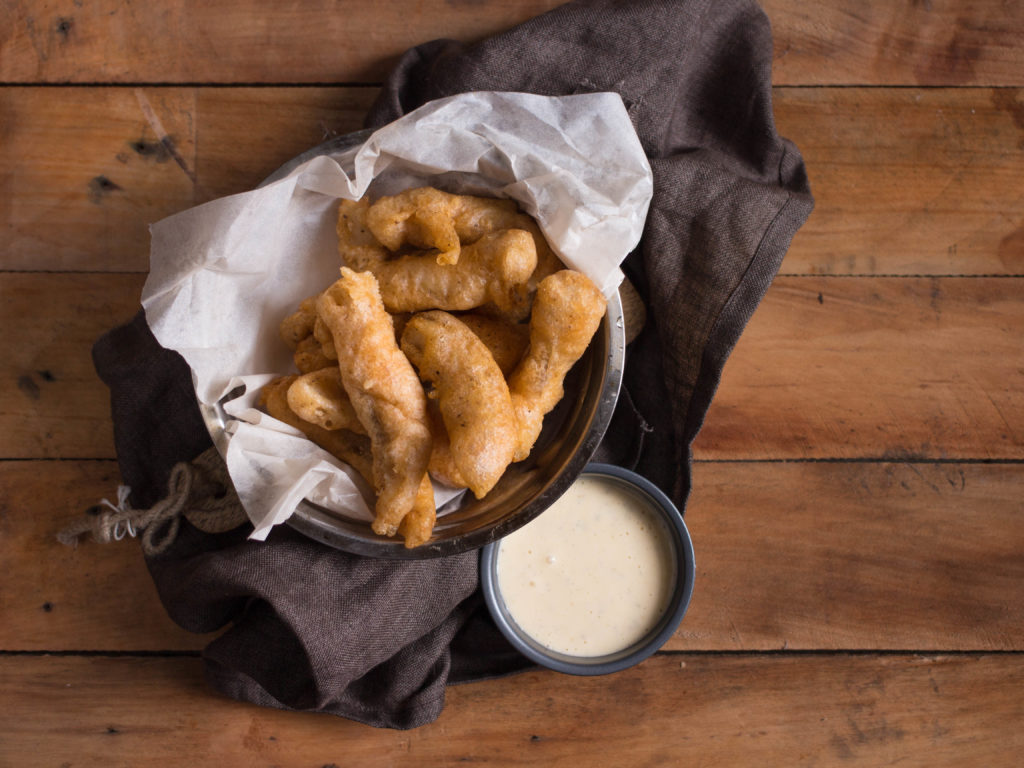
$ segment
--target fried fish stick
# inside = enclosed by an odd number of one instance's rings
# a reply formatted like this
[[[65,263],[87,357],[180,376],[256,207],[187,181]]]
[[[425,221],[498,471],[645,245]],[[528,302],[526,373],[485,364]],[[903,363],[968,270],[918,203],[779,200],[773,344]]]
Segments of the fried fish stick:
[[[463,244],[472,243],[490,232],[507,229],[519,229],[529,232],[534,240],[537,256],[537,266],[529,281],[532,292],[541,280],[556,271],[565,268],[548,243],[539,226],[533,218],[515,209],[499,208],[486,204],[510,202],[465,196],[462,210],[457,213],[454,221],[457,234]]]
[[[299,430],[315,444],[351,466],[372,486],[373,482],[373,473],[370,441],[368,437],[345,430],[329,431],[300,419],[289,407],[287,399],[287,391],[298,377],[288,376],[276,379],[265,385],[260,394],[260,404],[269,415]]]
[[[293,360],[298,370],[304,374],[331,366],[334,362],[325,356],[322,345],[312,334],[302,339],[298,344],[293,354]]]
[[[300,430],[313,442],[347,463],[355,469],[370,486],[374,484],[370,441],[368,437],[345,430],[328,431],[300,419],[288,406],[286,394],[295,377],[284,377],[271,382],[262,389],[260,403],[270,415]],[[407,548],[415,547],[429,540],[437,516],[432,486],[426,474],[417,492],[413,508],[398,528]]]
[[[420,377],[432,384],[449,437],[452,456],[461,476],[477,498],[481,498],[494,486],[512,460],[517,444],[517,427],[507,384],[491,353],[479,338],[463,323],[454,316],[442,311],[431,311],[415,315],[407,324],[402,337],[402,350],[419,371]]]
[[[522,358],[529,343],[529,329],[527,325],[510,322],[504,319],[476,313],[464,313],[457,317],[472,330],[488,348],[503,374],[507,377]]]
[[[458,261],[461,247],[475,242],[485,235],[499,230],[520,229],[527,231],[534,237],[538,260],[538,273],[530,290],[543,278],[563,267],[534,220],[520,211],[513,200],[450,194],[434,188],[425,187],[405,191],[393,196],[382,197],[371,205],[365,216],[365,225],[385,247],[396,253],[405,245],[438,250],[437,260],[439,264],[453,264]]]
[[[287,401],[290,408],[297,416],[305,421],[328,430],[344,429],[361,434],[366,434],[366,430],[358,418],[341,381],[341,374],[337,364],[298,376],[287,390]]]
[[[337,361],[337,356],[333,336],[330,330],[321,318],[318,315],[313,326],[313,337],[320,343],[322,354],[328,359],[332,361]]]
[[[457,265],[439,265],[433,257],[421,255],[407,255],[389,261],[372,264],[369,268],[377,277],[384,304],[390,312],[412,312],[430,309],[468,310],[492,301],[500,310],[513,306],[516,288],[528,280],[535,268],[537,256],[533,238],[524,230],[507,230],[485,236],[473,244],[464,248]]]
[[[509,388],[518,426],[518,437],[514,460],[519,461],[527,457],[541,431],[544,416],[553,409],[563,396],[563,380],[573,364],[581,357],[597,329],[606,309],[606,302],[600,290],[582,273],[571,270],[561,270],[548,277],[540,283],[534,300],[530,325],[530,345],[526,355],[509,378]]]
[[[398,252],[406,243],[420,249],[437,249],[436,260],[438,264],[455,264],[459,259],[461,247],[454,223],[453,216],[459,197],[431,187],[423,187],[405,191],[393,196],[382,197],[372,204],[366,212],[365,221],[367,227],[380,243],[393,252]]]
[[[431,455],[428,465],[428,473],[435,479],[444,484],[454,488],[466,488],[467,484],[458,469],[452,455],[449,437],[436,398],[428,398],[428,414],[430,421],[433,441]]]
[[[316,319],[315,306],[316,296],[303,299],[296,311],[284,319],[279,326],[279,333],[282,339],[288,344],[291,349],[295,350],[303,339],[307,338],[312,333],[314,323]]]
[[[527,280],[515,287],[506,305],[499,308],[502,315],[514,321],[524,320],[529,314],[533,297],[537,287],[544,278],[565,267],[548,243],[539,226],[533,218],[516,210],[499,209],[478,204],[466,204],[455,220],[456,230],[463,244],[475,242],[489,232],[504,229],[517,229],[529,232],[533,239],[537,255],[537,265]],[[491,201],[481,198],[464,197],[465,200],[486,203],[505,201]]]
[[[352,201],[344,199],[340,201],[336,228],[339,252],[344,264],[358,271],[363,271],[371,264],[389,257],[388,251],[368,229],[366,219],[370,204],[368,199],[364,198],[358,201]]]
[[[429,476],[425,474],[421,482],[411,511],[403,519],[399,527],[399,533],[403,538],[405,547],[411,549],[424,543],[431,537],[436,519],[436,510],[433,489]]]
[[[366,429],[372,444],[374,485],[378,495],[372,528],[378,534],[392,536],[405,516],[411,511],[426,470],[431,450],[431,436],[426,411],[426,397],[415,371],[395,341],[392,320],[384,308],[375,278],[368,272],[357,273],[346,267],[341,267],[341,278],[325,291],[317,301],[317,312],[332,333],[344,388],[360,421]]]

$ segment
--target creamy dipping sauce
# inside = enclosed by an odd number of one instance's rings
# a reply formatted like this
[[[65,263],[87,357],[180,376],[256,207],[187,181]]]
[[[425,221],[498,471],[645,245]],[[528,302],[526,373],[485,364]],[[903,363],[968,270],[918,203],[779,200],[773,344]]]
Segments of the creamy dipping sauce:
[[[674,587],[676,566],[670,531],[645,495],[631,486],[606,476],[584,474],[548,509],[528,525],[504,538],[498,548],[495,567],[498,590],[512,618],[526,634],[545,647],[571,656],[597,657],[623,650],[646,636],[664,614]]]

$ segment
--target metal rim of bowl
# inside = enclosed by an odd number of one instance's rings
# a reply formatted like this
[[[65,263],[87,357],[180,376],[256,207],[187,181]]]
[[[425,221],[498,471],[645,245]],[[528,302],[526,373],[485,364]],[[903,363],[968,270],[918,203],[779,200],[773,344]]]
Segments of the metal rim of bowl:
[[[666,610],[658,624],[641,640],[615,653],[596,657],[576,657],[544,647],[519,628],[502,600],[496,569],[500,541],[493,542],[482,549],[480,556],[480,576],[481,586],[489,612],[501,632],[517,650],[535,663],[562,673],[587,676],[610,674],[632,667],[654,654],[675,632],[686,613],[692,596],[695,573],[695,562],[692,541],[682,515],[668,497],[650,481],[635,472],[615,465],[591,463],[579,474],[603,476],[633,487],[650,501],[652,509],[659,511],[671,534],[676,561],[676,581]]]
[[[431,541],[412,549],[406,549],[401,541],[379,537],[365,524],[366,533],[358,536],[343,527],[335,515],[305,500],[301,501],[286,522],[290,527],[304,535],[334,548],[355,554],[383,559],[416,560],[453,555],[479,548],[497,540],[531,521],[566,491],[590,460],[608,428],[620,392],[625,355],[625,334],[623,310],[618,290],[609,298],[605,316],[587,354],[591,355],[598,338],[602,340],[604,363],[601,392],[579,446],[569,463],[513,516],[506,516],[495,523],[454,538]],[[290,160],[265,179],[260,187],[284,178],[300,165],[318,156],[343,152],[363,143],[373,131],[364,130],[332,139]],[[225,413],[222,402],[212,407],[201,407],[204,420],[216,446],[223,456],[226,452],[226,426],[231,417]]]

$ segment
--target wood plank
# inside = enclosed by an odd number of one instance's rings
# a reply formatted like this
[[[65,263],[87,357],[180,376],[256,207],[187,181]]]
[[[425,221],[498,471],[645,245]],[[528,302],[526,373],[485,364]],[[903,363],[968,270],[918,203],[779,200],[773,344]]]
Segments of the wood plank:
[[[1024,517],[1019,511],[1024,494],[1024,465],[857,463],[728,463],[696,463],[693,493],[686,518],[695,544],[698,574],[691,610],[665,650],[743,651],[789,649],[964,651],[1024,650]],[[85,540],[73,551],[56,542],[56,533],[84,510],[104,498],[115,499],[119,478],[113,462],[0,462],[0,558],[12,576],[0,582],[0,651],[156,651],[200,649],[211,637],[188,634],[171,623],[159,603],[136,544],[130,540],[104,545]]]
[[[199,159],[198,177],[201,188],[199,196],[203,201],[252,189],[286,161],[325,141],[362,128],[363,120],[378,92],[376,87],[358,88],[197,88],[197,113],[202,149]]]
[[[7,88],[2,91],[10,117],[0,155],[0,220],[4,233],[0,242],[0,269],[147,271],[149,248],[148,225],[167,216],[216,197],[250,189],[286,160],[334,135],[357,129],[377,89],[303,88],[299,89],[89,88]]]
[[[113,461],[32,461],[28,462],[0,462],[0,558],[9,577],[0,582],[0,613],[5,617],[0,628],[0,650],[64,651],[101,649],[107,651],[154,650],[199,650],[213,635],[194,635],[180,628],[167,617],[145,565],[139,545],[130,538],[104,546],[85,538],[74,550],[57,542],[57,533],[103,499],[116,501],[120,475]]]
[[[6,141],[0,145],[0,222],[0,269],[147,271],[149,224],[192,205],[254,187],[280,164],[329,137],[358,129],[376,88],[82,88],[0,88],[11,116]],[[1024,160],[1020,116],[1024,107],[1024,91],[1013,89],[775,89],[778,130],[797,143],[807,161],[817,208],[794,241],[781,270],[791,274],[1024,274]],[[146,103],[180,160],[180,165],[158,136],[143,107]]]
[[[491,765],[604,766],[659,766],[694,763],[709,766],[760,765],[769,766],[856,765],[947,766],[982,765],[1000,768],[1017,765],[1024,740],[1022,730],[1007,726],[1024,718],[1024,659],[1020,655],[970,656],[687,655],[656,656],[638,667],[609,677],[579,678],[542,671],[451,688],[440,720],[410,732],[375,729],[334,717],[282,712],[227,700],[204,686],[198,659],[0,657],[0,691],[6,704],[0,711],[0,763],[23,766],[92,766],[207,765],[232,766],[438,765],[462,762]]]
[[[63,89],[5,89],[5,120],[3,150],[0,154],[0,218],[3,228],[3,267],[22,269],[90,269],[97,258],[116,271],[130,263],[137,269],[148,261],[149,223],[194,203],[195,135],[192,116],[195,110],[195,95],[190,89],[121,89],[91,88],[86,91]],[[143,104],[155,115],[167,142],[162,144],[143,112]]]
[[[794,141],[805,158],[815,200],[815,210],[796,236],[780,271],[791,274],[935,274],[939,275],[1024,274],[1024,144],[1024,91],[1013,89],[888,89],[776,88],[773,96],[779,132]]]
[[[1024,459],[1024,302],[1024,278],[852,278],[784,277],[775,280],[726,364],[723,379],[692,450],[698,459],[793,459],[816,458],[931,459]]]
[[[412,4],[398,0],[381,0],[373,4],[318,1],[283,7],[270,1],[198,4],[175,0],[143,5],[117,0],[83,4],[70,0],[59,0],[42,6],[33,2],[7,3],[0,15],[0,82],[287,83],[381,82],[404,49],[442,36],[469,42],[482,39],[561,4],[556,0],[496,0],[487,3],[429,0]],[[762,4],[774,28],[775,83],[801,85],[1024,85],[1024,51],[1018,43],[1024,33],[1024,7],[1018,1],[976,0],[894,4],[879,0],[836,0],[811,6],[796,0],[767,0]]]
[[[1024,650],[1024,465],[794,462],[750,463],[696,463],[687,520],[694,541],[697,575],[691,608],[668,648],[733,650],[810,649]]]
[[[33,3],[13,3],[0,18],[0,29],[8,30],[2,43],[5,55],[0,61],[0,82],[289,83],[379,82],[406,48],[443,36],[472,42],[508,28],[561,3],[557,0],[500,0],[483,4],[436,0],[412,4],[399,0],[385,0],[372,4],[316,0],[288,7],[270,0],[208,4],[171,0],[157,4],[136,4],[123,0],[106,0],[81,6],[72,0],[59,0],[42,8]]]
[[[774,35],[774,83],[805,85],[918,85],[923,86],[1024,85],[1024,51],[1020,44],[1024,30],[1024,5],[1017,0],[927,0],[923,2],[891,3],[880,0],[836,0],[810,5],[794,0],[764,0],[763,6],[772,23]]]
[[[71,274],[7,273],[0,276],[0,342],[3,346],[4,375],[0,380],[0,458],[114,458],[108,390],[95,373],[91,358],[91,347],[95,340],[109,329],[132,318],[138,309],[144,274]]]
[[[1024,278],[880,278],[784,277],[776,280],[733,353],[694,450],[698,459],[785,459],[818,458],[897,459],[1024,459],[1024,345],[1024,304],[1020,303]],[[0,327],[10,330],[0,340],[9,375],[0,380],[0,458],[113,458],[107,392],[94,373],[89,353],[92,342],[107,329],[132,317],[145,276],[136,274],[64,274],[6,273],[0,280]]]

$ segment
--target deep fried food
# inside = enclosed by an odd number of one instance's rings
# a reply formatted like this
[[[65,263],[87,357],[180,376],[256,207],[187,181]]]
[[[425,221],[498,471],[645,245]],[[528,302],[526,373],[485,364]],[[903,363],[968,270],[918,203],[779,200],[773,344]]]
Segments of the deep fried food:
[[[521,359],[529,343],[529,329],[527,325],[510,322],[504,319],[476,313],[463,313],[457,317],[472,330],[489,349],[503,375],[508,376]]]
[[[605,298],[591,280],[581,273],[573,270],[561,270],[548,277],[540,283],[534,300],[530,324],[530,346],[526,355],[509,378],[509,390],[518,425],[518,443],[514,460],[519,461],[527,457],[541,431],[544,416],[559,402],[563,395],[563,381],[570,368],[581,357],[598,327],[606,308]]]
[[[358,271],[363,271],[371,264],[388,258],[389,252],[368,229],[366,219],[370,204],[368,199],[364,198],[358,201],[342,199],[340,203],[336,228],[339,242],[338,247],[344,264]]]
[[[295,350],[302,341],[312,333],[314,323],[316,319],[315,306],[316,296],[305,298],[299,305],[299,307],[295,312],[284,318],[279,327],[279,333],[282,339],[288,344],[291,349]]]
[[[329,328],[318,315],[313,327],[313,337],[320,343],[322,354],[328,359],[332,361],[337,361],[337,353],[334,344],[333,336]]]
[[[370,486],[374,484],[370,441],[368,437],[345,430],[328,431],[300,419],[288,406],[286,394],[296,377],[290,376],[275,379],[264,387],[260,395],[260,404],[273,417],[303,432],[312,442],[348,464],[359,473]],[[412,509],[399,526],[399,531],[407,548],[419,546],[429,540],[436,518],[436,512],[433,489],[428,477],[424,475],[416,494]]]
[[[371,201],[340,201],[337,220],[338,248],[344,262],[340,279],[319,296],[306,299],[280,325],[280,335],[291,348],[301,376],[274,380],[261,394],[265,409],[356,469],[374,488],[377,495],[373,531],[388,537],[400,532],[409,548],[430,539],[437,516],[430,476],[451,487],[469,488],[478,499],[492,490],[511,462],[526,458],[536,441],[546,415],[562,397],[565,375],[585,350],[606,308],[602,294],[583,274],[566,270],[536,223],[512,201],[453,194],[426,187]]]
[[[312,334],[302,339],[298,344],[293,354],[293,360],[298,370],[303,374],[322,369],[335,364],[332,360],[325,356],[322,345]]]
[[[462,248],[493,232],[510,229],[520,229],[528,232],[533,236],[538,264],[529,279],[518,286],[510,299],[501,309],[502,313],[517,320],[524,319],[529,313],[530,300],[540,280],[565,267],[551,248],[536,222],[529,216],[521,212],[513,200],[451,194],[431,187],[423,187],[380,198],[369,207],[363,219],[364,226],[390,251],[397,252],[408,246],[437,250],[436,260],[438,264],[457,264]]]
[[[390,312],[412,312],[430,309],[467,310],[492,302],[501,310],[514,306],[516,289],[529,279],[535,268],[537,256],[533,238],[525,230],[507,230],[489,234],[463,249],[458,264],[441,266],[430,256],[408,255],[384,262],[375,263],[369,267],[378,279],[384,304]]]
[[[436,509],[433,488],[428,475],[424,474],[417,492],[412,509],[403,519],[399,526],[399,534],[404,538],[404,546],[411,549],[424,543],[431,537],[436,519]]]
[[[437,249],[437,264],[456,264],[460,255],[461,243],[454,224],[453,215],[460,198],[431,187],[424,187],[405,191],[393,196],[380,198],[369,207],[365,217],[366,226],[379,242],[394,253],[407,244],[423,249]]]
[[[368,272],[358,273],[342,266],[341,278],[325,291],[317,301],[317,312],[333,335],[343,384],[357,415],[369,434],[372,446],[374,485],[378,495],[372,529],[379,534],[393,536],[405,516],[412,510],[431,453],[431,435],[426,413],[426,397],[415,371],[396,343],[391,319],[384,308],[375,278]]]
[[[431,455],[428,465],[428,473],[439,482],[454,488],[466,488],[467,484],[458,469],[452,456],[450,442],[437,399],[428,397],[427,406],[433,441]]]
[[[328,430],[346,429],[361,434],[366,434],[366,430],[359,420],[342,384],[340,368],[336,365],[316,370],[297,377],[287,390],[287,401],[290,408],[297,416],[305,421]]]
[[[431,311],[415,315],[407,324],[402,337],[402,349],[419,371],[420,377],[432,384],[449,437],[452,457],[462,477],[477,498],[482,498],[496,483],[512,460],[517,444],[517,427],[507,383],[485,344],[464,323],[444,311]]]
[[[336,457],[352,466],[369,484],[373,485],[373,474],[370,441],[368,437],[345,430],[329,431],[300,419],[289,407],[287,399],[287,391],[298,377],[294,376],[288,376],[275,379],[263,387],[260,393],[260,404],[269,415],[299,430],[314,443]]]

